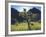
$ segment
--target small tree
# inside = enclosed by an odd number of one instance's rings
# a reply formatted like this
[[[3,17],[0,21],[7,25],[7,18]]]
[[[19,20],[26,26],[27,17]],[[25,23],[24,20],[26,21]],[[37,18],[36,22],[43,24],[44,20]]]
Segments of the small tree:
[[[28,28],[30,31],[31,27],[30,29],[30,23],[29,18],[30,20],[30,14],[28,18],[28,14],[26,14],[26,9],[24,9],[24,14],[26,18],[28,24]]]

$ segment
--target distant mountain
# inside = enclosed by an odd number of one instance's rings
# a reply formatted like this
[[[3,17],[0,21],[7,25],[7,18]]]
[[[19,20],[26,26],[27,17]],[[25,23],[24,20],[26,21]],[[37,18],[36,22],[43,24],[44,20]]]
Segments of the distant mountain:
[[[41,11],[38,9],[34,7],[34,8],[31,9],[27,12],[30,16],[32,14],[36,14],[36,16],[34,20],[37,21],[35,20],[40,20],[41,18]]]
[[[11,18],[14,18],[18,16],[19,15],[19,11],[15,10],[17,9],[11,8]]]
[[[19,15],[19,13],[16,9],[12,8],[11,9],[11,24],[15,24],[16,23],[16,19]]]
[[[34,8],[31,9],[27,12],[37,13],[41,14],[41,11],[38,9],[34,7]]]

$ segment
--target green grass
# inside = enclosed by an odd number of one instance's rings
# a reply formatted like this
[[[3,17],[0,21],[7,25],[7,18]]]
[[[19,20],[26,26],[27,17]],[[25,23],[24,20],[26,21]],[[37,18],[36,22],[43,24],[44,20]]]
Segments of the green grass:
[[[27,31],[29,29],[28,24],[27,22],[23,23],[25,22],[21,23],[16,23],[15,25],[11,25],[11,31]],[[41,23],[37,22],[30,22],[34,24],[32,25],[30,24],[31,31],[32,30],[37,30],[41,29]]]

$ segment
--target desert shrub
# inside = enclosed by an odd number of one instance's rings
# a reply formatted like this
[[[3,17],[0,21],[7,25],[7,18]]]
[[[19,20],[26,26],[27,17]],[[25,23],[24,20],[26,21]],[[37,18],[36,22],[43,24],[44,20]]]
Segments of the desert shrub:
[[[35,24],[31,26],[32,31],[33,30],[37,30],[41,29],[41,24],[36,22],[37,23],[32,23]]]
[[[40,23],[41,23],[41,20],[37,21]]]

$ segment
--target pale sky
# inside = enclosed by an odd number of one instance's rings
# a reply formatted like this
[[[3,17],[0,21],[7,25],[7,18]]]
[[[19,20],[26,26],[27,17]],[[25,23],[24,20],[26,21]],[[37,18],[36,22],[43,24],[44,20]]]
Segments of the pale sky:
[[[33,9],[31,8],[35,7],[40,10],[41,10],[41,7],[36,6],[23,6],[11,5],[11,8],[13,8],[19,11],[19,12],[23,12],[23,8],[27,9],[25,10],[28,11],[29,9]]]

